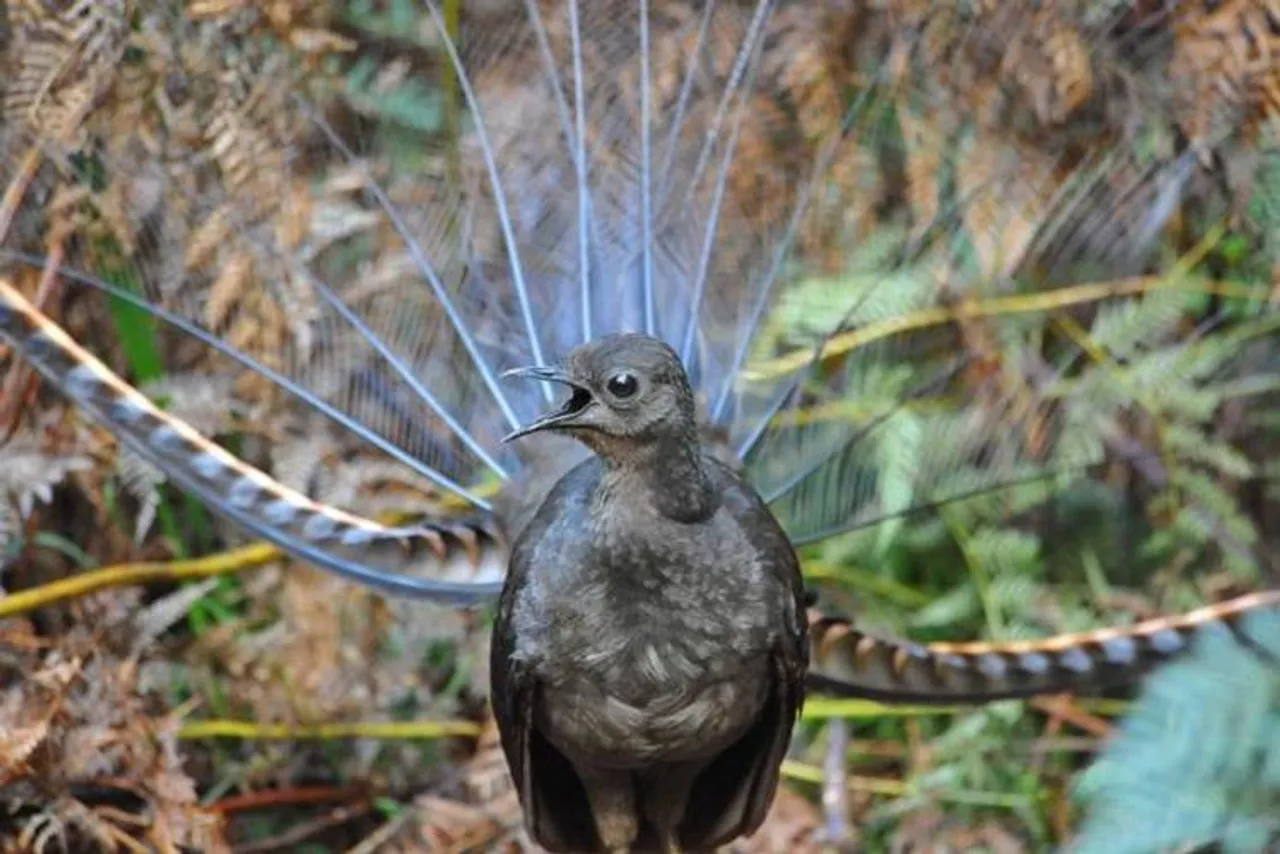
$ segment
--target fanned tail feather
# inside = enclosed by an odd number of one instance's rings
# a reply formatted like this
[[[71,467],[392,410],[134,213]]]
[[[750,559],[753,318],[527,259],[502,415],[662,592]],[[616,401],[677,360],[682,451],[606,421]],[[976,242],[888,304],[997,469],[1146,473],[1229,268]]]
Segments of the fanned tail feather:
[[[1179,615],[1148,620],[1130,626],[1016,642],[914,644],[900,640],[882,639],[859,631],[846,620],[827,617],[816,611],[810,612],[811,658],[810,678],[814,689],[839,696],[917,703],[961,703],[1059,693],[1095,693],[1136,681],[1157,665],[1190,649],[1192,635],[1219,630],[1233,634],[1247,649],[1251,644],[1247,635],[1241,635],[1238,624],[1245,615],[1259,610],[1280,608],[1280,591],[1267,591],[1243,596]]]
[[[456,522],[481,552],[485,579],[464,588],[437,587],[468,540],[450,514],[417,534],[445,538],[428,582],[398,575],[402,559],[382,534],[356,543],[364,522],[279,486],[180,428],[12,297],[9,334],[47,377],[187,488],[227,513],[242,482],[281,504],[279,518],[247,512],[236,519],[299,554],[382,589],[460,602],[492,591],[502,560],[500,536],[517,530],[564,461],[541,467],[498,438],[546,406],[548,389],[499,383],[503,369],[554,359],[590,335],[650,329],[683,353],[702,401],[710,444],[732,447],[797,544],[811,544],[910,513],[998,494],[1013,516],[1117,458],[1163,482],[1185,448],[1149,448],[1137,439],[1146,423],[1113,399],[1112,377],[1170,341],[1187,313],[1176,289],[1125,292],[1145,319],[1133,325],[1110,298],[1070,291],[1099,271],[1112,278],[1160,270],[1156,237],[1176,221],[1185,189],[1205,180],[1201,136],[1140,155],[1133,127],[1104,109],[1100,93],[1136,82],[1091,77],[1090,53],[1146,44],[1137,13],[1091,15],[1084,29],[1060,26],[1057,9],[1001,10],[990,4],[843,4],[528,0],[466,9],[455,33],[428,2],[426,46],[410,39],[403,64],[333,55],[341,73],[323,74],[306,54],[285,62],[254,40],[266,25],[253,8],[200,23],[139,2],[137,26],[108,25],[54,77],[72,81],[81,59],[109,83],[64,99],[45,92],[41,52],[20,56],[2,139],[6,163],[29,173],[23,220],[4,239],[42,257],[7,251],[17,277],[66,255],[65,278],[134,299],[181,340],[170,349],[201,371],[235,361],[245,397],[272,409],[283,393],[332,421],[360,454],[396,461],[471,507],[478,522]],[[379,102],[407,67],[440,80],[442,122]],[[1268,372],[1242,335],[1237,353],[1193,365],[1198,382]],[[178,56],[148,49],[156,29],[177,28]],[[1026,60],[1020,67],[983,61],[995,45]],[[147,60],[104,73],[131,45]],[[115,416],[113,394],[148,430]],[[1107,66],[1143,72],[1150,54]],[[131,144],[110,123],[146,128]],[[1071,336],[1087,326],[1090,352]],[[396,122],[432,127],[403,135]]]
[[[184,422],[164,412],[75,343],[62,329],[42,315],[9,283],[0,278],[0,333],[47,379],[116,436],[211,508],[244,528],[317,565],[384,592],[458,606],[470,606],[495,598],[505,571],[505,545],[493,522],[482,520],[393,528],[312,500],[254,468],[209,441]],[[396,572],[395,568],[415,563],[428,577]]]
[[[215,117],[204,132],[222,143],[219,175],[200,176],[200,211],[146,211],[126,194],[113,201],[127,216],[164,215],[167,244],[133,250],[146,295],[220,329],[236,289],[261,288],[269,309],[295,314],[271,357],[354,417],[365,435],[418,436],[404,450],[463,485],[486,470],[501,479],[519,464],[495,439],[538,409],[547,390],[498,386],[501,370],[562,353],[591,333],[653,328],[685,354],[712,419],[766,467],[752,470],[763,493],[774,492],[769,470],[810,469],[812,477],[782,510],[795,537],[829,528],[852,509],[865,519],[899,511],[867,488],[848,458],[876,445],[839,418],[794,431],[784,409],[821,409],[909,359],[919,348],[894,336],[815,385],[802,371],[743,386],[737,375],[745,360],[788,346],[768,322],[782,280],[820,271],[846,278],[825,288],[836,327],[814,330],[823,335],[936,304],[939,291],[928,262],[900,252],[870,258],[861,288],[825,255],[845,222],[864,230],[884,200],[884,179],[847,180],[872,150],[895,144],[874,118],[909,103],[916,89],[893,80],[875,29],[843,6],[822,10],[758,0],[742,4],[524,3],[523,14],[481,10],[464,16],[460,33],[448,33],[434,3],[426,8],[475,131],[460,140],[441,138],[426,160],[374,179],[375,150],[357,151],[360,126],[297,107],[291,73],[263,66],[259,84],[240,80],[258,58],[248,51],[208,108]],[[987,205],[962,202],[922,224],[946,236],[962,220],[981,242],[1029,212],[1014,205],[1003,222],[980,219]],[[176,180],[128,151],[97,152],[113,191],[143,177],[161,185]],[[276,152],[317,151],[331,190],[301,194],[292,187],[294,165]],[[362,240],[399,242],[379,263],[356,266],[341,260]],[[270,234],[258,226],[272,210],[287,215],[296,207],[303,241]],[[970,417],[952,428],[977,433],[1001,419],[1000,406],[983,424]],[[868,48],[855,68],[840,45],[853,36]],[[888,429],[902,423],[886,398],[873,416]],[[986,462],[989,482],[1019,474]],[[172,149],[163,160],[191,160],[187,152]],[[1004,177],[994,168],[979,172],[992,184]],[[71,155],[46,142],[55,162]],[[159,255],[182,253],[183,269]],[[403,428],[413,421],[432,422],[429,430]],[[354,224],[326,232],[325,221]]]

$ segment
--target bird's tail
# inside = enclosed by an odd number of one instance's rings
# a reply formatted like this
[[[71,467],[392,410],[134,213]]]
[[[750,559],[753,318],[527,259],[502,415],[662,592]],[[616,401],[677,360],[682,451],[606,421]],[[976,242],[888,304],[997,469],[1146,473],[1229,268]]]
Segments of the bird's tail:
[[[797,542],[808,542],[963,496],[1097,463],[1129,438],[1116,413],[1086,407],[1096,397],[1071,352],[1024,355],[1044,325],[1019,319],[1096,303],[1111,293],[1048,292],[1074,281],[1082,258],[1113,277],[1142,270],[1194,173],[1195,150],[1188,146],[1136,162],[1099,110],[1112,80],[1019,78],[1007,114],[972,117],[953,95],[966,84],[938,71],[965,66],[997,36],[1030,50],[1048,23],[972,10],[890,5],[879,12],[851,3],[523,0],[456,9],[431,0],[403,22],[390,12],[334,19],[318,8],[285,22],[252,5],[179,16],[166,3],[78,4],[62,16],[14,11],[2,144],[18,216],[3,231],[15,273],[70,266],[178,328],[179,382],[238,368],[237,392],[252,405],[276,405],[281,391],[328,418],[374,458],[394,463],[484,513],[494,484],[517,474],[523,462],[499,438],[547,404],[548,389],[499,382],[504,369],[553,359],[584,339],[625,328],[664,336],[685,358],[707,412]],[[1155,23],[1100,15],[1061,31],[1054,50],[1089,61],[1092,40],[1114,51]],[[1151,293],[1145,334],[1164,335],[1180,297]],[[1039,298],[1016,295],[1012,274],[1038,270]],[[1017,141],[1021,121],[1041,134],[1037,148]],[[1078,155],[1084,128],[1098,136],[1091,156]],[[969,88],[1002,85],[1001,70]]]
[[[1220,126],[1162,108],[1181,55],[1145,51],[1171,23],[1130,10],[1059,20],[1050,8],[1018,15],[977,4],[525,0],[458,6],[429,0],[409,17],[379,7],[354,18],[331,17],[322,3],[286,20],[253,3],[178,13],[168,2],[77,3],[63,15],[16,10],[9,24],[0,154],[7,188],[0,231],[15,290],[3,291],[4,332],[48,378],[208,506],[312,561],[381,588],[458,604],[493,595],[504,499],[549,487],[519,478],[533,469],[499,438],[546,406],[548,389],[499,381],[506,368],[548,362],[584,340],[624,328],[661,335],[686,359],[710,430],[721,435],[799,545],[820,543],[877,523],[887,543],[909,513],[961,506],[947,522],[962,525],[978,505],[1024,515],[1104,461],[1125,461],[1159,489],[1178,476],[1194,430],[1155,430],[1178,441],[1150,451],[1142,414],[1123,404],[1134,385],[1158,414],[1188,387],[1233,380],[1242,394],[1275,364],[1258,355],[1260,320],[1202,350],[1195,346],[1231,318],[1215,303],[1186,336],[1185,276],[1160,277],[1159,235],[1178,221],[1186,191],[1204,181]],[[390,464],[441,498],[419,540],[439,546],[422,582],[397,574],[388,532],[268,480],[133,394],[18,298],[40,277],[94,288],[93,309],[130,306],[114,316],[130,367],[140,339],[166,357],[171,388],[237,376],[225,393],[255,417],[218,426],[225,434],[286,424],[323,437],[371,472]],[[1152,124],[1174,114],[1172,143],[1138,145],[1133,114],[1118,115],[1112,93],[1147,82]],[[1254,555],[1235,527],[1209,523],[1214,544],[1245,561]],[[1014,67],[988,61],[994,43],[1025,60]],[[458,578],[474,559],[486,574]]]
[[[109,369],[39,311],[9,283],[0,278],[0,336],[10,341],[39,373],[140,456],[164,471],[175,483],[250,532],[263,537],[304,560],[395,595],[429,598],[456,605],[472,605],[496,596],[505,572],[505,544],[500,534],[483,517],[396,528],[312,500],[224,450],[183,421],[163,411]],[[416,566],[418,573],[404,572],[406,566]]]
[[[811,653],[810,678],[814,689],[840,696],[922,704],[965,703],[1060,693],[1091,694],[1133,682],[1159,664],[1189,650],[1197,634],[1213,631],[1229,632],[1247,648],[1257,647],[1239,624],[1250,614],[1280,608],[1280,591],[1265,591],[1240,597],[1178,615],[1147,620],[1133,625],[1025,641],[915,644],[896,639],[883,639],[860,631],[845,619],[827,617],[816,611],[810,614]],[[1261,656],[1272,657],[1265,649],[1256,649]],[[1280,661],[1271,659],[1268,664],[1280,668]]]
[[[390,527],[312,500],[235,457],[132,388],[39,311],[11,285],[0,278],[0,335],[14,344],[40,374],[145,459],[162,468],[175,482],[250,532],[258,534],[300,558],[388,594],[468,607],[492,597],[500,587],[507,556],[505,537],[482,517],[406,527]],[[1090,693],[1136,680],[1156,665],[1189,649],[1192,635],[1209,630],[1228,630],[1249,642],[1236,625],[1247,613],[1280,607],[1280,592],[1269,590],[1177,615],[1148,620],[1132,626],[1016,642],[916,643],[864,633],[848,619],[828,616],[817,610],[810,611],[810,686],[822,693],[895,702],[962,703],[1063,692]]]

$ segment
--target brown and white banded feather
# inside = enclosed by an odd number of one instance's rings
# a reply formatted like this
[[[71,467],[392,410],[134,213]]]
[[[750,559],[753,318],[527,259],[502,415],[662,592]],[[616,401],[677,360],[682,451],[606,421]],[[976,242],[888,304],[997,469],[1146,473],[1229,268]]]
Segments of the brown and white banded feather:
[[[505,571],[506,548],[500,530],[490,518],[432,520],[429,524],[390,526],[317,502],[234,456],[183,421],[163,411],[78,344],[63,329],[40,312],[8,282],[0,279],[0,335],[10,341],[36,370],[77,405],[184,488],[196,494],[213,509],[287,549],[331,568],[359,575],[361,564],[413,568],[428,575],[427,580],[404,576],[404,587],[392,591],[455,603],[479,602],[494,596]]]
[[[445,520],[407,527],[391,527],[315,501],[240,460],[179,419],[163,411],[78,344],[6,281],[0,278],[0,331],[46,379],[83,409],[215,509],[265,537],[312,560],[336,562],[361,582],[360,565],[421,567],[432,583],[465,585],[456,589],[414,586],[416,580],[406,577],[406,588],[389,591],[449,601],[481,602],[505,575],[509,538],[496,518]],[[975,702],[1048,693],[1097,691],[1140,678],[1154,666],[1188,649],[1195,634],[1215,630],[1236,632],[1239,618],[1250,611],[1280,607],[1280,591],[1262,591],[1179,615],[1154,619],[1130,626],[1028,641],[918,644],[898,639],[881,639],[856,629],[850,621],[810,610],[811,688],[824,693],[896,702],[935,703]]]
[[[850,621],[810,611],[811,662],[810,681],[822,692],[887,701],[922,703],[970,702],[1067,692],[1092,693],[1139,679],[1157,665],[1188,650],[1197,634],[1214,631],[1231,632],[1247,647],[1250,639],[1240,633],[1239,622],[1246,613],[1280,607],[1280,591],[1261,591],[1178,615],[1151,619],[1133,625],[1026,641],[916,644],[899,640],[878,638],[854,628]]]

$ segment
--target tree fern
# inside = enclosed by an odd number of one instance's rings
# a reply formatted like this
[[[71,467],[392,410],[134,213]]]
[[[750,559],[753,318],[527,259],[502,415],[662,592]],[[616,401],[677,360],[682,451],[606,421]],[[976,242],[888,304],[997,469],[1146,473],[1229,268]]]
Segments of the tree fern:
[[[1224,630],[1204,633],[1191,656],[1154,674],[1136,706],[1121,725],[1118,736],[1077,783],[1076,795],[1086,811],[1074,854],[1147,854],[1184,846],[1216,844],[1229,854],[1265,851],[1280,843],[1280,614],[1256,613],[1242,627],[1253,648]]]

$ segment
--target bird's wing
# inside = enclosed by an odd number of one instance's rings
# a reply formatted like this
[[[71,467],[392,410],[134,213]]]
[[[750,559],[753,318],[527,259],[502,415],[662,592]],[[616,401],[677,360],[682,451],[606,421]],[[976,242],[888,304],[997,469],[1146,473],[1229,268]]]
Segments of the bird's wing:
[[[498,726],[502,748],[522,803],[526,802],[528,791],[526,768],[527,745],[532,727],[532,698],[537,686],[528,666],[514,657],[516,641],[511,621],[511,613],[515,599],[517,572],[509,572],[500,600],[491,639],[490,656],[492,712]]]
[[[735,745],[717,757],[699,777],[690,794],[680,835],[688,850],[707,850],[754,831],[764,820],[778,784],[780,769],[796,720],[803,705],[808,662],[807,615],[799,563],[787,537],[759,496],[725,465],[713,464],[723,501],[769,567],[780,596],[784,624],[773,645],[770,662],[773,672],[772,693],[759,720]]]
[[[780,638],[771,658],[774,674],[772,695],[758,721],[736,744],[719,755],[699,776],[690,793],[681,828],[681,841],[688,850],[711,850],[735,838],[754,832],[764,821],[778,785],[781,767],[802,702],[804,681],[804,662],[797,662],[789,640]]]
[[[533,662],[516,655],[516,631],[512,613],[520,591],[526,582],[533,552],[551,517],[540,513],[530,521],[528,530],[515,542],[492,633],[490,658],[492,711],[498,725],[502,747],[523,808],[527,829],[536,842],[549,851],[594,851],[599,847],[593,816],[584,789],[571,763],[544,738],[534,724],[540,699],[540,685]],[[548,498],[564,487],[562,480]]]

